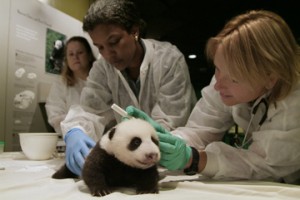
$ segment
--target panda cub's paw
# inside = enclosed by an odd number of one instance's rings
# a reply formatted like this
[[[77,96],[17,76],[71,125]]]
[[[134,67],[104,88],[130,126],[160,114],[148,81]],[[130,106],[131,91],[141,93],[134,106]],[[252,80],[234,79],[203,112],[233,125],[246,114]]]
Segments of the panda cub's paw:
[[[136,191],[137,194],[145,194],[154,193],[158,194],[159,192],[158,188],[154,188],[150,190],[148,190],[137,188]]]
[[[95,196],[99,196],[101,197],[109,194],[113,192],[109,189],[107,188],[103,188],[95,187],[93,188],[89,188],[91,192],[92,195]]]

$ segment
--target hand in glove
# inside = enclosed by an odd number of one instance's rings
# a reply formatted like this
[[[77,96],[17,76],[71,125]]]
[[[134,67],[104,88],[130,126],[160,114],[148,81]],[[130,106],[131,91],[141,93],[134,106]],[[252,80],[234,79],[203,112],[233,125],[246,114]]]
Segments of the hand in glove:
[[[167,133],[169,132],[165,130],[160,124],[155,121],[149,116],[144,112],[138,109],[133,106],[128,106],[126,109],[126,111],[128,115],[133,117],[142,119],[146,121],[152,125],[155,129],[158,132],[163,133]]]
[[[126,111],[129,115],[134,117],[137,118],[143,119],[150,123],[155,129],[158,135],[159,139],[159,145],[161,153],[161,157],[160,164],[170,170],[176,170],[183,169],[186,165],[191,157],[191,147],[187,146],[184,140],[174,135],[173,135],[162,127],[161,125],[156,122],[144,112],[132,106],[127,106]]]
[[[161,155],[160,164],[170,170],[180,170],[184,168],[187,164],[188,163],[190,158],[191,158],[191,147],[187,145],[186,145],[185,141],[178,137],[169,133],[163,133],[157,132],[157,133],[159,137],[159,145],[161,153]]]
[[[69,169],[75,174],[79,176],[81,175],[81,171],[83,167],[85,160],[86,156],[90,153],[90,149],[94,147],[96,143],[80,129],[76,128],[72,128],[74,129],[69,130],[66,135],[64,139],[66,144],[66,164]]]

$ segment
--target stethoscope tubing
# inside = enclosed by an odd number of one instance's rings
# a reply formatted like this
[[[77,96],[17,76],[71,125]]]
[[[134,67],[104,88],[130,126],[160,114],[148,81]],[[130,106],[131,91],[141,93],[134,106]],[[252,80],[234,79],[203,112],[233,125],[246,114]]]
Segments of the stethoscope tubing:
[[[258,125],[257,130],[259,130],[262,125],[266,120],[267,119],[268,109],[269,107],[267,99],[263,98],[253,107],[251,114],[251,117],[249,122],[245,133],[241,145],[240,145],[235,142],[234,145],[238,148],[245,148],[248,143],[252,140],[252,137],[251,137],[247,139],[248,133],[249,135],[249,130],[255,116],[261,104],[263,104],[265,107],[265,111]],[[236,127],[236,137],[238,133]]]

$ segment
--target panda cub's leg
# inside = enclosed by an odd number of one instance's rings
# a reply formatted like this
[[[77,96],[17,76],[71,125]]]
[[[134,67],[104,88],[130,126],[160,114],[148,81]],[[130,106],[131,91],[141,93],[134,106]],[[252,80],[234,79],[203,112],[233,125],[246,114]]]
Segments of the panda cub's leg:
[[[156,193],[159,193],[158,180],[159,182],[159,174],[156,166],[154,166],[150,168],[145,170],[143,174],[139,174],[139,180],[137,180],[137,184],[136,191],[137,194]]]
[[[103,160],[107,159],[106,158],[106,152],[102,149],[100,147],[98,142],[97,145],[92,149],[90,153],[87,157],[82,171],[82,178],[93,196],[104,196],[110,194],[112,191],[106,182],[105,173],[103,165]]]
[[[57,179],[73,178],[79,178],[78,176],[73,173],[67,168],[66,164],[64,164],[61,168],[52,175],[52,178]]]

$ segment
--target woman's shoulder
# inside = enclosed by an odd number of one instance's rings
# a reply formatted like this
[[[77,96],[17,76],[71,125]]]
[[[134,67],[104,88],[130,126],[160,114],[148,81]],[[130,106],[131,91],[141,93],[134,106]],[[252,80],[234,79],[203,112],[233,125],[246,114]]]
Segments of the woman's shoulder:
[[[298,81],[298,83],[288,96],[284,99],[278,102],[289,107],[294,106],[292,107],[296,107],[300,109],[300,81]]]
[[[146,49],[146,51],[152,51],[157,55],[161,56],[161,57],[166,55],[173,56],[179,56],[183,55],[181,51],[173,44],[167,41],[160,41],[152,39],[144,39],[142,40]]]
[[[293,116],[294,114],[299,113],[300,114],[299,109],[300,111],[300,103],[299,105],[300,99],[300,81],[287,97],[270,105],[269,106],[269,110],[268,115],[270,116],[277,115],[281,115],[281,117],[283,113],[290,113],[289,116]]]
[[[59,87],[57,88],[66,87],[66,82],[64,81],[62,76],[57,76],[53,78],[52,81],[52,88]]]
[[[177,70],[179,66],[180,67],[187,69],[187,65],[183,55],[176,46],[168,42],[163,41],[159,41],[152,39],[143,39],[142,41],[144,45],[145,51],[145,57],[144,59],[157,69],[159,68],[164,70],[169,71],[170,69]],[[161,66],[165,67],[161,68]]]
[[[101,71],[105,72],[109,71],[113,72],[116,70],[114,70],[115,68],[110,64],[101,56],[94,62],[94,63],[91,69],[89,74],[98,73],[102,72]]]

